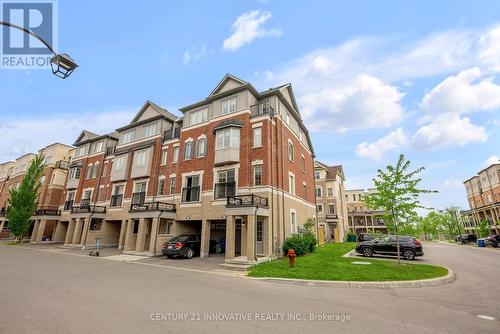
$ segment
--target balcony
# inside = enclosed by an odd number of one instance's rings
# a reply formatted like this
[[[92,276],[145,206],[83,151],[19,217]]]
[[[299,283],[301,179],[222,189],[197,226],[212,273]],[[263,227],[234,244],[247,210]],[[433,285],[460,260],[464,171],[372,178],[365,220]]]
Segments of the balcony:
[[[146,192],[135,192],[137,193],[133,193],[132,196],[131,204],[137,204],[141,205],[144,204],[146,195]]]
[[[70,162],[64,160],[60,160],[55,163],[55,168],[61,169],[68,170],[70,165]]]
[[[131,206],[129,212],[150,212],[154,211],[163,212],[175,212],[176,208],[175,204],[163,202],[155,201],[153,202],[146,203],[140,204],[131,204]]]
[[[215,183],[214,192],[214,199],[224,199],[235,195],[235,191],[236,185],[234,181],[230,182],[220,183]]]
[[[336,220],[338,219],[338,215],[336,214],[326,214],[326,219],[329,220]]]
[[[227,196],[227,202],[226,207],[230,208],[247,207],[257,207],[268,208],[268,199],[264,197],[253,194],[249,195]]]
[[[257,104],[250,107],[251,113],[251,117],[255,117],[265,115],[269,115],[271,118],[274,114],[274,109],[266,102],[262,102]]]
[[[180,132],[181,128],[179,127],[172,129],[163,132],[163,140],[167,140],[180,138]]]
[[[64,207],[63,209],[64,211],[68,211],[72,210],[73,205],[74,201],[72,200],[67,200],[69,201],[65,201]]]
[[[198,186],[195,186],[191,187],[184,187],[182,190],[182,202],[186,203],[191,202],[199,202],[200,198],[200,187]]]
[[[82,204],[79,206],[73,206],[71,210],[71,213],[77,214],[78,213],[106,213],[106,207],[104,206],[93,205],[87,204]]]
[[[34,215],[37,216],[59,216],[61,215],[61,211],[56,209],[39,209],[38,211],[37,209]]]
[[[111,198],[110,207],[120,207],[122,206],[123,194],[118,194],[116,195],[112,195]]]

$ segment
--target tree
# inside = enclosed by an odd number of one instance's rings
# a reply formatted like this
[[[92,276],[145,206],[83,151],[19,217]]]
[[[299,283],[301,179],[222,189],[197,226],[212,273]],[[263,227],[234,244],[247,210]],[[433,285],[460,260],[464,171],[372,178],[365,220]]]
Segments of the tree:
[[[477,228],[479,235],[479,237],[484,237],[488,236],[489,232],[489,229],[487,220],[483,220],[478,224]]]
[[[22,242],[23,235],[26,235],[30,226],[30,219],[37,209],[38,201],[38,193],[40,186],[40,179],[43,174],[45,166],[44,162],[45,158],[43,154],[39,154],[32,162],[28,169],[26,174],[22,180],[20,186],[14,188],[9,191],[10,195],[6,216],[9,222],[9,226],[17,241]]]
[[[426,208],[420,204],[419,198],[422,193],[434,193],[438,191],[418,189],[417,187],[422,180],[415,176],[424,170],[424,166],[412,171],[408,171],[410,167],[411,161],[405,159],[404,155],[401,153],[396,166],[388,165],[385,171],[378,169],[377,173],[377,177],[373,179],[376,190],[376,192],[364,197],[364,202],[368,207],[375,208],[384,208],[386,219],[396,234],[396,238],[398,258],[398,263],[400,263],[400,245],[398,235],[398,224],[404,224],[411,223],[416,215],[417,217],[416,208]]]

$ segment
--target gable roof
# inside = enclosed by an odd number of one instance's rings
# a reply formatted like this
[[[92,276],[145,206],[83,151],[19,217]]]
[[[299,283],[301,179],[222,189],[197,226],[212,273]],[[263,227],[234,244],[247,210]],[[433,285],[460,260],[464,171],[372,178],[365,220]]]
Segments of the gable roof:
[[[224,86],[228,81],[233,80],[241,84],[241,85],[245,85],[249,84],[249,83],[239,78],[228,73],[224,76],[224,77],[218,84],[210,94],[209,96],[212,96],[217,94]]]
[[[154,109],[161,115],[169,120],[173,122],[175,122],[179,117],[171,113],[167,110],[163,108],[149,100],[147,100],[139,111],[129,124],[131,124],[135,123],[142,115],[147,109],[150,106]]]
[[[337,165],[329,166],[315,159],[315,163],[321,167],[326,170],[326,179],[335,179],[336,175],[340,175],[343,179],[345,179],[342,165]]]
[[[98,137],[100,136],[96,134],[87,130],[83,130],[80,134],[75,141],[73,145],[75,146],[82,141],[85,141],[93,139]]]

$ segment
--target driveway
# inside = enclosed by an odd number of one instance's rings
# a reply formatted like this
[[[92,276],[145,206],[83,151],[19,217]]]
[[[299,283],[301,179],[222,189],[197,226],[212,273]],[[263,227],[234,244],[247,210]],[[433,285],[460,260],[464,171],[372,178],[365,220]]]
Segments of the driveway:
[[[0,333],[163,333],[188,330],[195,333],[257,333],[261,332],[294,333],[312,332],[325,333],[384,333],[393,332],[416,333],[498,333],[500,322],[480,319],[476,315],[485,315],[500,319],[500,302],[496,297],[499,285],[500,269],[500,253],[495,250],[475,249],[437,243],[424,245],[427,260],[453,268],[457,275],[456,283],[431,288],[369,289],[357,289],[286,285],[206,272],[176,269],[169,266],[151,265],[142,261],[122,262],[21,247],[0,246],[0,263],[2,275],[0,282]]]

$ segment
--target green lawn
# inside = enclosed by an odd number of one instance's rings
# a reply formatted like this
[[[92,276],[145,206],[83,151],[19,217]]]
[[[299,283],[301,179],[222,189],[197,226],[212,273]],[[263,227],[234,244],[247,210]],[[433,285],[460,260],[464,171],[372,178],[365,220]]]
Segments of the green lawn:
[[[335,244],[326,244],[318,248],[314,253],[303,256],[297,257],[294,270],[289,268],[287,258],[280,259],[275,261],[258,264],[250,269],[249,276],[254,277],[267,277],[290,278],[318,280],[359,281],[391,281],[414,280],[438,277],[447,275],[448,271],[445,267],[422,264],[409,264],[403,263],[399,266],[396,261],[377,260],[370,258],[359,258],[341,257],[346,253],[355,248],[355,243],[337,243]],[[355,261],[362,261],[371,262],[371,265],[361,265],[351,264]]]

